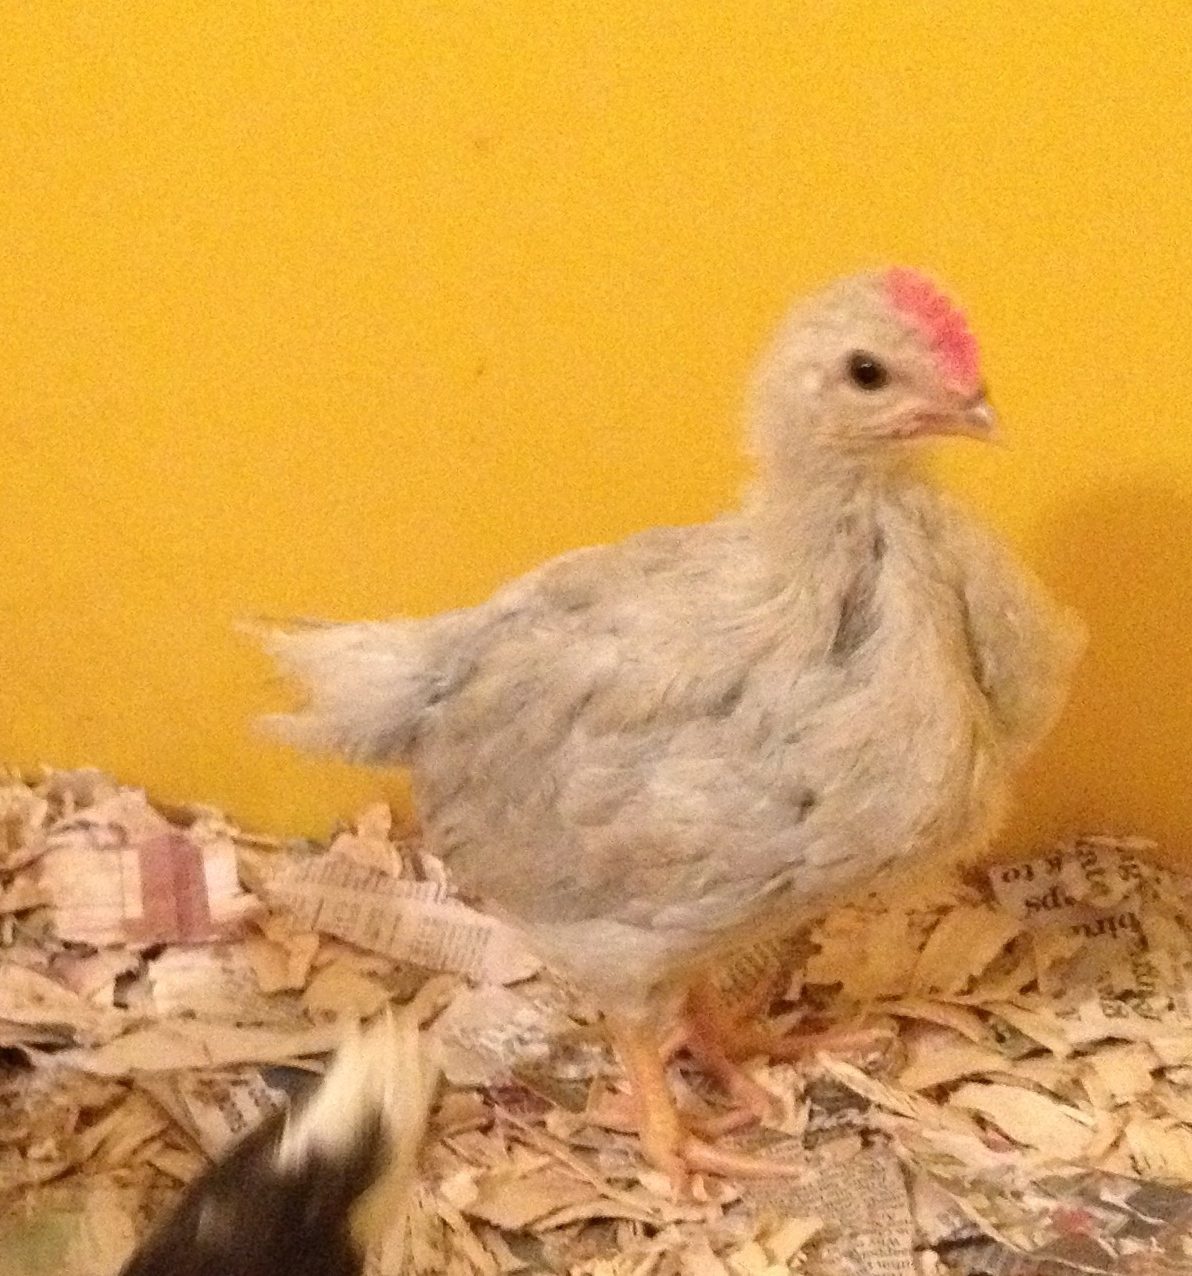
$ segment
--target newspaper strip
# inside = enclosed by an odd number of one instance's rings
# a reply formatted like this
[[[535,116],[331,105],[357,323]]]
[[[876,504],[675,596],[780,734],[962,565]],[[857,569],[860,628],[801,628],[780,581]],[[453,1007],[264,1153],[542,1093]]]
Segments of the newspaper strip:
[[[242,1076],[179,1075],[173,1082],[186,1127],[190,1130],[205,1153],[213,1160],[285,1103],[286,1095],[270,1087],[258,1073],[250,1073]]]
[[[79,1043],[107,1041],[118,1035],[127,1025],[126,1016],[120,1011],[95,1005],[59,982],[40,972],[9,961],[0,963],[0,1018],[18,1039],[35,1040],[39,1036],[38,1029],[64,1029]],[[16,1025],[31,1030],[27,1036]]]
[[[996,865],[988,870],[990,885],[1000,907],[1023,923],[1032,934],[1041,983],[1056,995],[1057,1011],[1053,1020],[1072,1047],[1109,1039],[1150,1043],[1167,1065],[1192,1061],[1192,963],[1180,920],[1167,910],[1155,891],[1156,874],[1141,858],[1153,845],[1140,839],[1083,838],[1073,844],[1027,862]],[[1066,974],[1063,979],[1048,978],[1047,965],[1054,960]],[[1065,931],[1067,937],[1057,943],[1046,938]]]
[[[815,1252],[824,1270],[854,1276],[914,1276],[917,1270],[913,1254],[914,1228],[910,1200],[901,1164],[887,1146],[858,1150],[852,1155],[839,1155],[836,1143],[829,1143],[812,1155],[799,1153],[808,1163],[808,1176],[792,1180],[768,1180],[741,1186],[743,1198],[783,1217],[804,1217],[824,1219],[828,1227]],[[852,1138],[838,1141],[852,1149]]]
[[[967,1272],[995,1273],[999,1276],[1070,1276],[1074,1270],[1097,1276],[1192,1276],[1192,1252],[1185,1245],[1192,1226],[1192,1192],[1117,1175],[1090,1172],[1073,1177],[1045,1179],[1024,1192],[1009,1192],[994,1182],[978,1185],[970,1181],[941,1184],[984,1229],[992,1240],[967,1249],[963,1245],[946,1253],[949,1264]]]
[[[50,805],[44,796],[35,793],[19,782],[6,781],[0,776],[0,872],[9,873],[27,867],[43,854],[46,848],[44,829],[50,819]]]
[[[444,1073],[451,1085],[490,1086],[510,1081],[516,1070],[544,1063],[551,1057],[553,1038],[566,1026],[565,1018],[503,987],[483,987],[464,990],[457,994],[432,1027],[430,1036],[439,1043]]]
[[[1192,1057],[1184,1057],[1187,1049],[1192,1047],[1192,992],[1186,972],[1179,972],[1178,981],[1170,977],[1154,954],[1147,951],[1133,954],[1114,971],[1114,987],[1100,990],[1081,1004],[1072,1016],[1064,1017],[1069,1037],[1075,1045],[1112,1038],[1153,1043],[1167,1065],[1192,1062]],[[1169,1048],[1180,1049],[1180,1057],[1171,1057]],[[1159,1048],[1165,1044],[1169,1047],[1167,1051]]]
[[[343,1033],[337,1023],[287,1029],[264,1027],[244,1027],[181,1019],[134,1030],[96,1049],[63,1051],[46,1065],[71,1067],[94,1075],[120,1077],[132,1073],[218,1068],[241,1063],[268,1064],[326,1054],[338,1045]]]
[[[1087,938],[1096,937],[1087,928],[1098,915],[1111,911],[1137,916],[1137,897],[1146,875],[1138,854],[1151,848],[1151,844],[1135,839],[1119,841],[1103,838],[1084,838],[1065,848],[1060,848],[1032,860],[995,865],[986,870],[998,906],[1028,927],[1071,926]]]
[[[136,790],[123,792],[56,825],[50,832],[41,865],[42,882],[50,894],[57,938],[101,947],[124,944],[146,946],[163,943],[208,941],[226,935],[259,905],[239,886],[234,842],[225,837],[199,843],[169,824]]]
[[[297,863],[268,886],[271,898],[294,914],[306,926],[396,960],[489,983],[507,984],[526,979],[540,968],[540,962],[530,954],[516,933],[498,920],[479,913],[447,895],[441,883],[401,879],[340,854],[330,853]]]
[[[242,1024],[280,1024],[301,1018],[301,1004],[296,993],[287,993],[265,996],[260,990],[252,964],[241,945],[216,944],[203,946],[176,946],[167,948],[148,964],[148,979],[152,992],[152,1006],[160,1017],[194,1015],[205,1019]]]
[[[338,833],[328,849],[333,854],[342,855],[368,867],[379,869],[393,876],[402,876],[407,857],[414,845],[414,839],[408,838],[400,842],[394,839],[392,809],[386,803],[374,803],[356,817],[353,828]]]
[[[987,1243],[986,1236],[970,1216],[961,1209],[953,1197],[929,1175],[917,1169],[913,1173],[911,1183],[911,1205],[919,1244],[933,1249],[973,1242]]]

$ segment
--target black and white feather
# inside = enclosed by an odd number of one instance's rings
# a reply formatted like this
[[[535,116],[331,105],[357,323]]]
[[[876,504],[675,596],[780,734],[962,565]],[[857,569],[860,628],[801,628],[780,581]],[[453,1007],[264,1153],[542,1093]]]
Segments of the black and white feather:
[[[325,1077],[301,1107],[272,1115],[190,1185],[185,1194],[128,1261],[120,1276],[361,1276],[368,1247],[400,1221],[435,1085],[434,1069],[427,1059],[416,1017],[408,1012],[386,1016],[344,1043]]]

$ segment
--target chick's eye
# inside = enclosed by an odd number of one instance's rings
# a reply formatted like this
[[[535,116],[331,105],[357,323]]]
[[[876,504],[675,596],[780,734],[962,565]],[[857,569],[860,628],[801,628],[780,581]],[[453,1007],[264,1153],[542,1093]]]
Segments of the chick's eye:
[[[854,352],[848,359],[848,375],[853,384],[864,390],[871,391],[884,387],[889,382],[889,373],[884,364],[872,355],[862,352]]]

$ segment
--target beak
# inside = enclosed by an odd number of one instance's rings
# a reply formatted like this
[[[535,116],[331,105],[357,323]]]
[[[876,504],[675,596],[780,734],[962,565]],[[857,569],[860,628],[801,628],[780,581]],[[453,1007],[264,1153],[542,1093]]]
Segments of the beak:
[[[968,405],[953,412],[925,417],[916,433],[920,436],[937,436],[964,437],[990,443],[1002,444],[1003,440],[999,434],[997,414],[983,394]]]
[[[1002,438],[998,428],[998,419],[996,411],[983,395],[976,404],[966,409],[959,418],[961,427],[958,433],[987,442],[1002,444]]]

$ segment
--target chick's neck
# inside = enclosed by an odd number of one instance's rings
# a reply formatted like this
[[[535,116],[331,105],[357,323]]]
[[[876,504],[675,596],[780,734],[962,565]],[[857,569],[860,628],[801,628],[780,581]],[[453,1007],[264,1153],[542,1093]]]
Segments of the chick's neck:
[[[786,563],[799,562],[810,568],[820,566],[838,543],[844,527],[861,533],[879,520],[882,508],[910,500],[926,483],[921,461],[911,449],[891,448],[882,451],[851,454],[824,450],[810,450],[797,457],[764,460],[742,503],[742,516],[753,524],[758,534]]]

